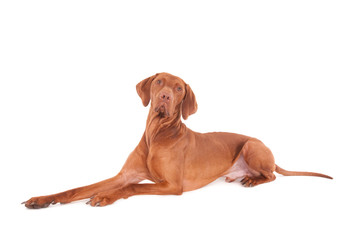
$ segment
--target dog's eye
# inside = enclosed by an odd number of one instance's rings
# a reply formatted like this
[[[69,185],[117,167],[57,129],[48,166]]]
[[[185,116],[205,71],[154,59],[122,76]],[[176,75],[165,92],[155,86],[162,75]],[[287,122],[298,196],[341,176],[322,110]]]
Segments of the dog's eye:
[[[157,80],[156,82],[159,86],[162,82],[161,80]]]
[[[177,87],[177,89],[175,89],[179,92],[183,90],[182,89],[181,87]]]

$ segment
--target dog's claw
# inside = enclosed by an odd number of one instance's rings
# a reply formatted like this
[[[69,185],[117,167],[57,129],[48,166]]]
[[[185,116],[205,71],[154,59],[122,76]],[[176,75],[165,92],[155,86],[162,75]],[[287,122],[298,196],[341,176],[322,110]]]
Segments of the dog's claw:
[[[91,205],[91,203],[92,199],[96,196],[94,194],[93,197],[92,195],[86,203],[87,205]]]
[[[46,203],[44,204],[40,207],[44,208],[48,207],[50,204],[51,203]]]
[[[244,187],[252,187],[253,185],[253,181],[252,179],[248,177],[244,177],[240,182]]]

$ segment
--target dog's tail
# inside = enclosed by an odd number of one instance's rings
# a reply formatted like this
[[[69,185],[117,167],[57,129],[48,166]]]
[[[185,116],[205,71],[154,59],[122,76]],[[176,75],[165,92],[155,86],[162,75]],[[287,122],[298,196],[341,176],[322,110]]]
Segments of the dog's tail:
[[[285,176],[313,176],[326,178],[330,179],[334,179],[333,178],[327,175],[318,173],[310,172],[306,172],[288,171],[283,169],[276,165],[275,164],[276,168],[275,171],[280,174],[284,175]]]

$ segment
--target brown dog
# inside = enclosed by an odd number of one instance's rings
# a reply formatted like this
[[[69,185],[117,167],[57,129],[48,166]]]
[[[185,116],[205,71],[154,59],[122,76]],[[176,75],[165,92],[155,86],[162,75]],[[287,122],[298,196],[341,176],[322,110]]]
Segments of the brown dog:
[[[217,132],[203,134],[194,132],[186,127],[181,121],[181,117],[186,120],[188,116],[197,112],[197,103],[193,91],[182,79],[167,73],[160,73],[146,79],[137,84],[136,88],[144,106],[148,105],[151,99],[151,105],[146,124],[146,129],[140,142],[128,158],[120,173],[114,177],[91,185],[70,190],[57,194],[32,198],[24,203],[27,208],[34,209],[47,207],[51,204],[66,203],[82,199],[90,198],[88,203],[92,206],[104,206],[112,203],[119,199],[141,194],[156,194],[160,195],[171,194],[179,195],[186,191],[191,191],[202,187],[225,175],[227,183],[240,179],[243,186],[248,187],[276,180],[273,171],[288,176],[315,176],[333,179],[323,174],[307,172],[292,172],[284,170],[276,165],[270,149],[257,139],[238,134]],[[152,180],[154,184],[138,184],[144,179]]]

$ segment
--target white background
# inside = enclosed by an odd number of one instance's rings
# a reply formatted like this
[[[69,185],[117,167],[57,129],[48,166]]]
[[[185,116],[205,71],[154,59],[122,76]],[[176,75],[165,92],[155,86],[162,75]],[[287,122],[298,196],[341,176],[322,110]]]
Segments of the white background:
[[[283,239],[359,239],[358,223],[359,209],[359,122],[360,10],[358,1],[173,1],[133,1],[129,3],[117,1],[17,1],[0,2],[0,97],[1,223],[0,239],[251,239],[270,238]],[[187,126],[198,132],[219,131],[235,132],[257,137],[273,150],[278,165],[289,170],[317,171],[333,176],[335,180],[307,177],[278,177],[275,182],[248,189],[236,183],[228,184],[221,179],[201,189],[178,196],[135,196],[103,208],[92,208],[83,201],[62,206],[54,206],[37,211],[25,209],[20,203],[34,196],[49,194],[96,182],[115,175],[140,139],[145,126],[148,109],[143,107],[134,86],[144,78],[163,71],[179,76],[189,83],[196,95],[199,107],[198,112],[186,121]]]

